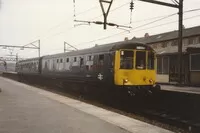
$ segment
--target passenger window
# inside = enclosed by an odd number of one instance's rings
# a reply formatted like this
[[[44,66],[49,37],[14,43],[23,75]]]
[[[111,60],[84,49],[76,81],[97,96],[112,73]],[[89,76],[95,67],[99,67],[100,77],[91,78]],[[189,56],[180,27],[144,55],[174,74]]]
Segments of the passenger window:
[[[81,67],[84,63],[84,59],[80,57],[80,65]]]
[[[134,52],[133,51],[129,51],[123,50],[125,51],[121,51],[120,54],[120,69],[133,69],[134,63],[133,62]]]
[[[146,51],[137,51],[136,54],[136,69],[146,69]]]
[[[74,57],[74,62],[78,61],[77,60],[77,57]]]
[[[102,65],[103,65],[104,61],[104,55],[99,55],[99,64]]]
[[[63,59],[60,59],[60,63],[64,62],[63,61]]]
[[[89,65],[86,65],[86,70],[89,71]]]
[[[69,58],[66,58],[66,62],[68,63],[69,62]]]
[[[88,56],[88,61],[91,61],[92,60],[92,56],[90,56],[92,55]]]

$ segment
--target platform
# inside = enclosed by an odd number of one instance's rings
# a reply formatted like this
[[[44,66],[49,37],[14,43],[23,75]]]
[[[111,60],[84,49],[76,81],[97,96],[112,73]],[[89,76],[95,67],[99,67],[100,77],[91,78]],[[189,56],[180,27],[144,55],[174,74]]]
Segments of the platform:
[[[161,85],[161,90],[167,91],[180,92],[185,93],[198,94],[199,96],[200,92],[200,87],[193,87],[185,86],[181,87],[173,85]]]
[[[67,133],[65,132],[72,133],[130,133],[128,132],[137,133],[171,133],[171,131],[166,130],[153,125],[148,124],[125,116],[91,105],[72,99],[56,94],[34,87],[27,85],[8,79],[0,77],[0,88],[2,88],[2,92],[0,94],[0,132],[3,133],[42,133]]]

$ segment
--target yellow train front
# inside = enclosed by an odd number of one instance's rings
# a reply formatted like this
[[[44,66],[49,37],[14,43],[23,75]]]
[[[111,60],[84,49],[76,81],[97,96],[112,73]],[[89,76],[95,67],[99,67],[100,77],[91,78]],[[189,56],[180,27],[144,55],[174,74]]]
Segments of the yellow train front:
[[[150,93],[158,91],[160,87],[154,83],[156,83],[156,58],[154,50],[150,47],[144,44],[138,44],[136,43],[131,45],[130,42],[128,47],[128,45],[120,48],[115,51],[114,68],[114,84],[122,90],[127,90],[132,94],[144,92],[150,92]]]

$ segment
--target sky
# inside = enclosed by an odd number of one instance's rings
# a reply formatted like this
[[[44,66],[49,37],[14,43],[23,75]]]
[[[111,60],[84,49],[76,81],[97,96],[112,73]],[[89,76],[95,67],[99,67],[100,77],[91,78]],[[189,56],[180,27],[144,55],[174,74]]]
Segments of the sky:
[[[143,37],[145,33],[149,33],[151,35],[162,33],[170,31],[178,30],[178,14],[178,9],[139,1],[140,0],[134,0],[134,9],[131,16],[129,7],[131,0],[113,0],[108,17],[108,22],[131,27],[133,28],[122,28],[110,27],[108,26],[106,30],[103,29],[103,25],[100,25],[74,22],[74,19],[86,21],[103,21],[102,11],[98,0],[75,0],[75,5],[72,0],[1,0],[0,11],[0,45],[17,45],[22,46],[38,40],[41,42],[41,56],[64,52],[64,41],[80,49],[92,47],[96,44],[100,45],[113,42],[123,41],[126,36],[130,39],[134,37]],[[4,57],[11,54],[14,55],[18,54],[19,58],[30,58],[38,56],[38,51],[33,49],[25,49],[23,50],[10,48],[4,49],[0,46],[0,57]],[[184,26],[188,28],[196,26],[200,26],[200,10],[184,13]],[[184,11],[200,8],[200,0],[184,0]],[[158,0],[164,2],[173,3],[172,0]],[[132,23],[130,25],[130,15],[132,19]]]

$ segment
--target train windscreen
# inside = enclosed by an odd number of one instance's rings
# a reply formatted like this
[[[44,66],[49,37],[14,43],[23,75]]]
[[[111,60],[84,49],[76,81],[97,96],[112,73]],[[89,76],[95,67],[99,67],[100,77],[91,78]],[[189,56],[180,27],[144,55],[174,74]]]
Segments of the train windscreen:
[[[146,51],[136,51],[136,69],[141,69],[142,70],[146,69]]]
[[[123,50],[122,52],[121,50],[120,57],[120,69],[133,69],[134,63],[133,59],[134,55],[134,51],[127,50]]]

